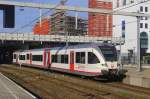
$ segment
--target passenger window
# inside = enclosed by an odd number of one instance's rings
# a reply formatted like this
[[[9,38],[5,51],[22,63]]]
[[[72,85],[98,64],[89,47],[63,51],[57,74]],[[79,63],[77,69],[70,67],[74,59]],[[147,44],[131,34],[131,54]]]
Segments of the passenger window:
[[[76,52],[76,63],[80,63],[85,64],[85,52]]]
[[[58,55],[57,58],[57,63],[61,63],[61,55]]]
[[[25,60],[25,55],[19,55],[19,60]]]
[[[64,63],[68,64],[68,55],[64,55]]]
[[[43,61],[43,56],[41,55],[32,55],[32,60],[35,61]]]
[[[64,63],[64,55],[61,55],[61,63]]]
[[[88,52],[88,64],[95,64],[100,63],[99,59],[97,57],[94,53],[90,52]]]
[[[68,63],[68,55],[61,55],[61,63],[69,64]]]
[[[57,63],[57,55],[52,55],[52,61],[53,63]]]

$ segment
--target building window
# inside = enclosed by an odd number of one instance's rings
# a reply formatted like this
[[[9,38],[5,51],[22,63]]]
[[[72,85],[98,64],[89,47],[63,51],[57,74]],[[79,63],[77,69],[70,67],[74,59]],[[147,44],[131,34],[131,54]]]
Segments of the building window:
[[[143,17],[139,17],[141,18],[142,21],[143,19]]]
[[[119,0],[117,0],[117,9],[119,6]]]
[[[145,7],[145,12],[148,12],[148,7]]]
[[[145,20],[148,20],[148,17],[145,17]]]
[[[143,23],[140,23],[140,28],[143,28]]]
[[[134,0],[131,0],[130,3],[134,3]]]
[[[143,6],[140,6],[140,12],[143,12]]]
[[[126,5],[126,0],[123,0],[123,5]]]
[[[148,24],[146,22],[145,24],[145,28],[147,29],[148,28]]]
[[[148,34],[146,32],[142,32],[140,35],[140,40],[141,48],[148,48]]]

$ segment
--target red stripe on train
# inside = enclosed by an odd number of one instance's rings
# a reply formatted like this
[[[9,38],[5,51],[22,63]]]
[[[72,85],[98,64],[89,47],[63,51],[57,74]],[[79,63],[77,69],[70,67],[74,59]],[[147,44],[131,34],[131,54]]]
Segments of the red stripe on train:
[[[71,51],[70,54],[70,71],[74,71],[74,66],[75,68],[74,63],[74,51]]]
[[[47,65],[46,64],[46,50],[44,50],[43,57],[44,58],[43,61],[43,66]]]

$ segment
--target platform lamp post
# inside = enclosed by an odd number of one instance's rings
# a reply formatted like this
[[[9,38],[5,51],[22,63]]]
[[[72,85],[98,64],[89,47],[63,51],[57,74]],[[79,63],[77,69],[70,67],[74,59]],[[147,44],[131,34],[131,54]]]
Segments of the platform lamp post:
[[[137,17],[137,68],[140,73],[142,69],[141,64],[141,58],[140,60],[141,56],[140,53],[141,55],[140,51],[141,47],[140,40],[140,18],[142,17],[138,16]]]
[[[121,41],[122,37],[120,35],[120,46],[119,44],[120,48],[120,54],[119,59],[120,69],[123,69],[122,60],[122,45]]]

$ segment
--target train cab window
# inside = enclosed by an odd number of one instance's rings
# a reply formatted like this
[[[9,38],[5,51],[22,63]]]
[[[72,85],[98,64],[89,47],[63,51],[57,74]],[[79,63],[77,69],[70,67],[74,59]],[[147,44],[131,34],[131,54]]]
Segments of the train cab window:
[[[85,63],[85,52],[76,52],[76,63],[86,64]]]
[[[19,55],[19,60],[25,60],[25,55]]]
[[[27,56],[27,60],[29,60],[30,55],[28,53]]]
[[[32,55],[32,61],[43,61],[43,56],[41,55]]]
[[[99,59],[98,58],[94,53],[90,52],[88,52],[88,64],[95,64],[100,63]]]
[[[14,54],[13,58],[16,59],[16,54]]]

